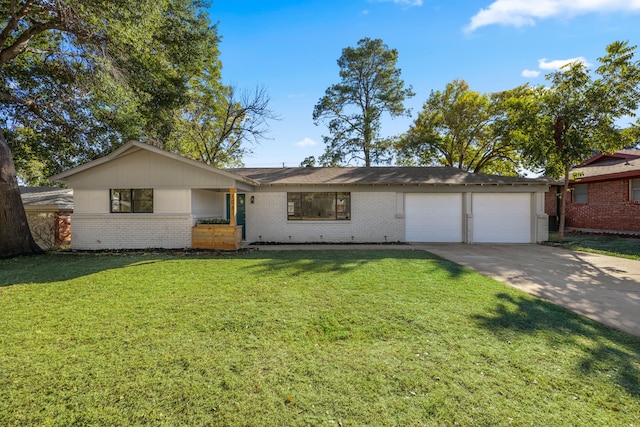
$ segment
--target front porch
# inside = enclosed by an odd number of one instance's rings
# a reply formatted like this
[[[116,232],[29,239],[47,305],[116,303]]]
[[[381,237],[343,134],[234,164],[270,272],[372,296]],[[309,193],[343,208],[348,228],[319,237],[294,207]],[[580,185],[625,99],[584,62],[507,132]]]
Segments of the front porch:
[[[226,209],[218,209],[217,212],[226,211],[227,221],[222,220],[223,215],[219,215],[219,221],[203,221],[197,217],[199,212],[194,208],[196,216],[195,224],[192,228],[191,239],[191,247],[198,249],[237,250],[242,248],[243,232],[243,225],[238,224],[238,196],[236,188],[230,188],[228,194]],[[242,212],[244,216],[244,208]],[[197,198],[193,197],[194,201]]]

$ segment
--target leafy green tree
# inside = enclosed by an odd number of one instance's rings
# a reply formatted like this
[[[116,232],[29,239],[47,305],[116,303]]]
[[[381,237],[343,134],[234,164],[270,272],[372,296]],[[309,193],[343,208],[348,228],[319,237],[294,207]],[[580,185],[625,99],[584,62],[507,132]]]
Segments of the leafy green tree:
[[[307,156],[299,165],[299,167],[316,167],[317,161],[315,157],[316,156]]]
[[[316,124],[322,121],[327,121],[330,136],[323,136],[327,148],[320,162],[326,165],[336,165],[350,162],[354,160],[361,162],[367,167],[379,162],[388,153],[384,144],[380,144],[380,131],[382,114],[386,112],[392,117],[409,115],[409,111],[403,106],[404,100],[415,95],[411,87],[405,88],[404,83],[400,78],[401,70],[396,67],[398,56],[397,50],[388,48],[380,39],[363,38],[359,42],[356,48],[350,47],[344,48],[338,62],[341,83],[330,86],[314,108],[313,119]]]
[[[558,241],[564,239],[565,207],[571,168],[580,164],[598,152],[614,152],[629,143],[617,123],[625,117],[633,117],[640,104],[640,63],[635,58],[636,47],[624,42],[617,41],[607,47],[605,56],[598,59],[600,63],[593,76],[584,64],[576,62],[546,76],[551,86],[529,88],[524,96],[511,98],[509,102],[510,118],[517,126],[512,135],[522,143],[523,155],[532,169],[539,169],[551,177],[564,179],[564,188],[561,195]]]
[[[175,112],[185,103],[188,83],[203,70],[205,63],[210,62],[218,42],[216,30],[202,11],[204,4],[197,0],[0,0],[0,141],[0,257],[38,251],[29,232],[17,184],[16,167],[26,181],[37,182],[57,171],[103,154],[127,139],[160,140],[171,134]]]
[[[622,135],[625,142],[624,148],[631,149],[640,149],[640,119],[636,123],[626,128],[622,129]]]
[[[501,93],[488,95],[470,90],[468,84],[460,79],[447,84],[444,91],[432,91],[423,108],[409,130],[401,138],[396,146],[400,163],[412,165],[438,165],[449,166],[475,173],[489,173],[507,175],[515,175],[519,167],[519,155],[507,132],[508,124],[505,115],[504,100],[508,95]]]

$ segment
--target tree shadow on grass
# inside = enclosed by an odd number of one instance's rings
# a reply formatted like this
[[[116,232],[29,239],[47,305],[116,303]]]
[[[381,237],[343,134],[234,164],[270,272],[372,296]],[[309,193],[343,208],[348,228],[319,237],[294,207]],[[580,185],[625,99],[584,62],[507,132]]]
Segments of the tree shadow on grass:
[[[556,242],[556,233],[550,233],[548,245],[562,247],[569,249],[581,250],[583,249],[600,251],[614,255],[618,254],[625,255],[636,260],[640,255],[640,239],[629,236],[608,235],[583,233],[566,233],[563,243]]]
[[[152,252],[110,253],[79,253],[49,254],[0,260],[0,288],[17,284],[38,283],[47,283],[74,279],[103,271],[176,259],[223,259],[227,257],[231,259],[260,259],[266,262],[248,267],[252,274],[268,275],[287,270],[294,277],[304,274],[327,272],[342,274],[361,268],[366,268],[366,264],[389,258],[396,259],[432,261],[429,270],[445,269],[452,278],[470,272],[463,267],[421,250],[342,250],[260,251],[251,253],[189,254],[176,255]]]
[[[575,367],[577,375],[599,375],[607,371],[612,371],[610,376],[631,395],[640,398],[640,338],[628,334],[608,327],[556,305],[528,296],[516,296],[501,292],[497,297],[498,301],[490,314],[472,316],[481,326],[486,328],[503,340],[517,340],[517,335],[526,334],[535,335],[541,339],[545,339],[556,347],[564,344],[579,347],[583,350],[584,356]]]
[[[426,271],[446,270],[450,277],[457,277],[471,272],[459,265],[422,250],[359,250],[311,250],[289,251],[271,251],[257,252],[250,255],[251,259],[261,259],[266,262],[248,267],[254,274],[271,274],[288,271],[291,276],[296,277],[303,275],[315,273],[324,273],[345,274],[361,268],[365,268],[368,264],[386,259],[405,260],[422,260],[431,262]]]
[[[0,288],[17,284],[40,283],[46,283],[69,280],[108,270],[121,268],[129,266],[153,263],[162,260],[152,254],[108,254],[92,253],[90,254],[48,254],[0,260]]]

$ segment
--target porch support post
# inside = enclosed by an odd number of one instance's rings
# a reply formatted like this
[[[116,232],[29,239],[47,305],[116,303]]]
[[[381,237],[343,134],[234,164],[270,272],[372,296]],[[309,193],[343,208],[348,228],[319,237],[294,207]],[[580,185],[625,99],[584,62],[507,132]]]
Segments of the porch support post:
[[[237,203],[237,196],[236,189],[232,187],[229,191],[230,195],[229,210],[230,210],[229,214],[230,224],[232,226],[236,226]]]

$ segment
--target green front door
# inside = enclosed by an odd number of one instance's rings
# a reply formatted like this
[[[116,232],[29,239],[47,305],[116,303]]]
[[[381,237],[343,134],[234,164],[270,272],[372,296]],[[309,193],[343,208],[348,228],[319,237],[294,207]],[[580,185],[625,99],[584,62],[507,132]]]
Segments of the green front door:
[[[242,230],[242,235],[243,241],[246,237],[245,214],[245,194],[237,194],[237,203],[236,224],[243,227]],[[226,213],[227,219],[229,219],[230,207],[230,194],[226,194]]]

